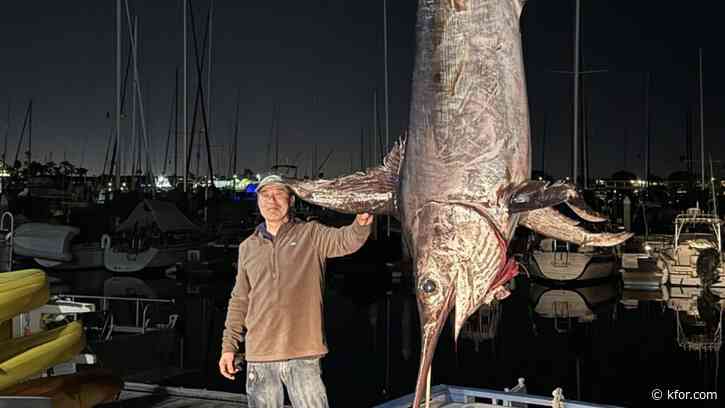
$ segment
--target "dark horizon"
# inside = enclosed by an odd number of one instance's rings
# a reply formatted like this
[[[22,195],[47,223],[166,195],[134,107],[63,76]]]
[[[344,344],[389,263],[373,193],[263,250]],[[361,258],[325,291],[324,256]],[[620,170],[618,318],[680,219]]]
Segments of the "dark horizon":
[[[267,164],[273,106],[279,104],[280,161],[296,161],[305,175],[315,146],[318,165],[331,150],[335,151],[324,170],[328,177],[360,169],[361,132],[370,133],[374,90],[382,114],[383,105],[383,2],[272,2],[265,5],[215,2],[212,41],[211,134],[216,173],[226,174],[233,132],[237,93],[241,91],[239,167],[261,172]],[[695,151],[699,155],[698,48],[703,48],[706,153],[721,161],[723,118],[717,113],[725,95],[725,81],[716,75],[724,65],[717,43],[718,3],[684,8],[652,1],[630,2],[582,2],[582,70],[609,70],[584,76],[581,96],[590,121],[590,177],[607,177],[622,168],[641,176],[645,135],[645,73],[650,72],[651,172],[661,177],[686,168],[683,161],[688,120]],[[47,1],[29,1],[8,6],[0,19],[4,67],[0,80],[0,131],[5,136],[8,100],[12,108],[7,159],[12,162],[28,100],[33,99],[33,159],[42,161],[51,155],[56,163],[64,158],[97,174],[101,171],[113,119],[115,95],[115,1],[81,1],[82,7]],[[560,179],[570,174],[572,76],[551,71],[571,71],[572,65],[574,1],[552,2],[529,0],[521,20],[532,130],[533,169],[540,171],[543,151],[546,172]],[[182,58],[181,1],[159,1],[149,4],[130,2],[139,19],[139,71],[155,171],[161,171],[174,89],[174,73]],[[403,132],[407,124],[414,50],[415,0],[389,1],[390,142]],[[189,122],[196,87],[193,47],[189,44]],[[198,32],[203,30],[209,1],[194,1],[195,20]],[[372,154],[368,135],[363,165],[378,163],[380,153]],[[206,174],[205,152],[201,153],[200,173]],[[124,65],[128,50],[128,34],[124,32]]]

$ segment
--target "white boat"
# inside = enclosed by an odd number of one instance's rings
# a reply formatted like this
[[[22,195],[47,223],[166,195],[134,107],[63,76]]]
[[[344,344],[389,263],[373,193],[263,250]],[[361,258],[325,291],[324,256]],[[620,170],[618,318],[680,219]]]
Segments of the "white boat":
[[[570,282],[589,281],[608,278],[618,273],[618,257],[612,248],[581,247],[565,242],[549,238],[543,238],[530,252],[526,266],[529,273],[532,277],[565,283]]]
[[[41,258],[56,261],[68,262],[73,259],[71,251],[71,242],[74,237],[79,234],[80,230],[76,227],[35,222],[22,224],[15,229],[14,234],[13,250],[15,254],[23,256]]]
[[[199,227],[193,223],[171,203],[147,199],[137,205],[126,220],[117,229],[113,238],[109,235],[104,235],[102,242],[104,253],[103,259],[106,269],[115,272],[127,273],[139,271],[143,269],[164,267],[172,265],[183,260],[188,250],[197,248],[208,241]]]
[[[717,215],[705,213],[698,208],[691,208],[685,213],[678,215],[674,222],[674,234],[669,242],[660,242],[658,246],[653,242],[648,242],[645,248],[656,261],[658,267],[662,272],[662,283],[678,286],[701,286],[704,279],[710,287],[725,287],[725,271],[722,265],[722,248],[721,227],[722,221]]]
[[[99,242],[97,243],[84,243],[72,245],[70,250],[72,258],[70,261],[61,261],[35,257],[35,262],[45,268],[56,270],[74,270],[102,268],[104,265],[104,250]]]

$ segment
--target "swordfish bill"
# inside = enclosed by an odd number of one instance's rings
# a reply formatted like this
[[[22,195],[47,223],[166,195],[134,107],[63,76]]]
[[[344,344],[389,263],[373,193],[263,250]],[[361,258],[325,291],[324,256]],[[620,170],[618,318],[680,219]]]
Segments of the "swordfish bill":
[[[398,142],[379,166],[332,180],[290,180],[289,185],[298,196],[309,202],[346,213],[392,214],[401,221],[402,237],[415,273],[415,288],[421,324],[421,361],[416,384],[414,408],[420,403],[440,333],[450,314],[454,320],[454,338],[458,336],[466,319],[482,305],[504,298],[510,294],[505,285],[518,273],[517,263],[507,256],[507,249],[516,227],[520,223],[537,232],[592,246],[610,246],[622,243],[631,234],[589,233],[574,220],[565,217],[550,207],[565,202],[581,218],[592,223],[606,220],[587,207],[572,185],[564,183],[549,184],[530,180],[531,164],[528,106],[525,83],[519,22],[525,0],[419,0],[416,30],[417,46],[408,137]]]

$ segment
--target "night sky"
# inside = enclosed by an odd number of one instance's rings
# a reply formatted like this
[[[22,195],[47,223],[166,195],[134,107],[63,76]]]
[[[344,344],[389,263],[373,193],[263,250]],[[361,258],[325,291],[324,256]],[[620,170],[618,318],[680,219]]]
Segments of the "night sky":
[[[364,165],[370,165],[372,153],[373,94],[376,89],[379,109],[383,107],[383,0],[351,1],[269,1],[259,2],[215,0],[213,16],[210,134],[216,173],[228,173],[237,95],[241,93],[239,167],[261,172],[267,167],[274,105],[279,104],[280,161],[297,163],[302,175],[308,173],[315,149],[318,166],[329,151],[333,152],[323,172],[329,176],[360,168],[361,133],[365,133]],[[698,47],[704,48],[705,147],[715,160],[722,160],[725,88],[721,25],[723,7],[713,2],[679,2],[582,0],[582,70],[609,70],[583,78],[584,105],[589,117],[591,176],[605,177],[622,168],[642,175],[642,153],[645,131],[645,72],[651,72],[650,104],[652,172],[663,177],[686,166],[680,159],[685,153],[688,111],[698,141]],[[27,103],[33,98],[33,159],[67,161],[89,168],[91,174],[100,173],[113,120],[115,96],[115,0],[88,0],[69,2],[29,0],[4,4],[0,19],[0,137],[7,130],[7,104],[11,106],[8,159],[14,157]],[[557,177],[567,176],[571,165],[572,76],[552,71],[572,70],[574,0],[529,0],[522,21],[531,118],[534,169],[542,169]],[[139,71],[155,172],[161,171],[169,127],[175,70],[182,62],[182,23],[181,0],[130,1],[139,22]],[[414,50],[416,0],[389,0],[390,139],[395,139],[407,125]],[[205,26],[209,0],[194,0],[195,21],[200,36]],[[189,122],[196,88],[196,73],[190,41],[189,78]],[[130,112],[122,130],[123,146],[130,147]],[[124,66],[130,40],[124,30]],[[202,152],[202,175],[207,172]]]

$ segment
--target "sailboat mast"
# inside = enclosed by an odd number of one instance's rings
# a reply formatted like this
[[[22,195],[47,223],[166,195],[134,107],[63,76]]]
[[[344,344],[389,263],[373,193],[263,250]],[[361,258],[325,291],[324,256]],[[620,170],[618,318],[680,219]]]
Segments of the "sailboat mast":
[[[280,107],[278,103],[275,107],[275,121],[274,125],[275,139],[275,160],[273,165],[279,165],[279,127]]]
[[[2,156],[3,165],[7,166],[6,159],[7,150],[11,119],[11,102],[12,101],[8,100],[8,109],[7,122],[7,126],[5,134],[4,146]]]
[[[645,184],[646,188],[649,184],[650,164],[650,103],[649,99],[650,89],[650,72],[645,73],[645,140],[644,159],[645,157],[644,166],[644,176]]]
[[[703,68],[702,64],[703,56],[703,51],[701,47],[699,50],[699,98],[700,120],[700,139],[701,161],[701,185],[703,190],[705,187],[705,173],[704,150],[704,120],[703,97]]]
[[[239,89],[238,91],[236,109],[235,125],[234,130],[234,145],[233,152],[232,171],[232,175],[237,174],[237,165],[238,143],[239,119],[240,102],[241,96],[241,92]]]
[[[385,106],[384,105],[385,115],[385,150],[389,149],[390,144],[389,135],[389,105],[388,72],[388,41],[387,18],[387,0],[383,0],[384,43],[384,80],[385,96],[384,100]]]
[[[188,151],[187,132],[188,134],[187,125],[187,104],[188,106],[187,97],[187,42],[187,0],[181,0],[183,13],[183,99],[182,104],[183,113],[182,117],[183,123],[182,129],[183,131],[183,145],[184,149],[183,160],[184,175],[183,180],[184,185],[183,190],[186,194],[187,190],[188,166],[187,149]]]
[[[136,169],[138,142],[136,117],[137,109],[137,102],[136,85],[138,80],[135,69],[136,65],[136,48],[132,46],[132,63],[134,67],[133,74],[131,96],[132,101],[131,124],[131,142],[129,158],[130,166],[130,174],[133,180],[136,174]],[[131,28],[131,42],[134,43],[137,32],[136,20]],[[128,7],[128,1],[126,0],[126,7]]]
[[[176,88],[176,84],[178,81],[178,66],[175,71],[175,87],[172,101],[170,114],[169,121],[169,128],[167,134],[167,138],[165,150],[163,166],[162,173],[164,176],[167,175],[168,160],[169,151],[171,144],[171,135],[175,133],[176,129],[175,126],[176,97],[177,99]]]
[[[373,113],[372,111],[373,117],[373,130],[374,156],[375,160],[379,160],[383,153],[379,152],[379,144],[378,121],[377,96],[377,90],[373,90]]]
[[[121,110],[121,28],[122,21],[121,18],[121,0],[117,0],[116,9],[116,94],[115,117],[115,146],[114,153],[120,146],[120,132]],[[114,189],[120,189],[120,166],[116,166]]]
[[[29,166],[32,161],[32,122],[33,104],[33,100],[31,99],[29,103],[29,107],[28,134],[28,150],[27,154],[28,164]]]
[[[208,131],[211,131],[212,125],[211,85],[212,75],[212,33],[213,21],[214,1],[210,0],[208,20],[207,24],[208,26],[208,51],[207,86],[206,90],[207,96],[207,101],[206,105],[208,113],[207,116],[207,123]]]
[[[574,48],[573,103],[573,138],[572,151],[573,155],[572,162],[572,180],[574,184],[577,184],[578,176],[578,157],[579,121],[579,110],[580,64],[580,52],[579,48],[580,40],[580,0],[576,0],[575,15]]]
[[[178,120],[178,99],[179,69],[178,65],[175,72],[175,80],[174,103],[174,174],[175,178],[178,177]]]

